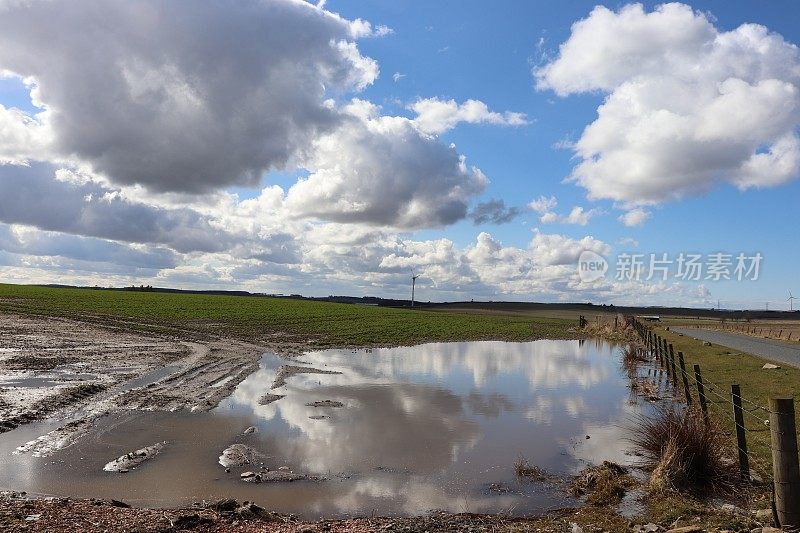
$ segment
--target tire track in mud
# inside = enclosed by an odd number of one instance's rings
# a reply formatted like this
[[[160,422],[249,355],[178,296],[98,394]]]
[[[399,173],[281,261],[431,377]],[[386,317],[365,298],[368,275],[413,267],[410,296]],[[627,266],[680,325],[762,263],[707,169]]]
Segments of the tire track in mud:
[[[205,345],[194,343],[188,343],[192,348],[193,354],[182,369],[156,382],[124,392],[114,399],[114,403],[121,408],[144,410],[176,410],[207,411],[216,406],[223,398],[227,397],[238,384],[258,368],[258,359],[263,352],[262,348],[248,344],[230,341],[213,341]]]
[[[97,394],[106,390],[107,386],[103,384],[96,383],[94,384],[82,384],[66,389],[54,396],[45,399],[33,405],[31,409],[20,414],[0,420],[0,433],[7,432],[27,423],[44,418],[54,412],[75,403],[83,401]]]
[[[229,395],[238,384],[257,369],[260,357],[266,350],[260,346],[232,339],[195,340],[192,335],[180,339],[157,334],[145,334],[105,324],[101,325],[61,318],[0,314],[0,341],[10,355],[0,354],[0,376],[12,385],[0,389],[0,435],[30,422],[47,418],[65,421],[62,426],[20,447],[19,452],[46,455],[73,442],[96,426],[95,422],[106,415],[117,411],[208,411]],[[26,380],[30,382],[25,385],[15,385]],[[74,379],[78,372],[84,377]]]

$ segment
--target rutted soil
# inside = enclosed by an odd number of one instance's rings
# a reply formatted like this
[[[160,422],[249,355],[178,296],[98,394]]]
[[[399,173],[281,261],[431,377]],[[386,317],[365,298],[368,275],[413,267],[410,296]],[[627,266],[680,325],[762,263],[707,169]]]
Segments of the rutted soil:
[[[144,334],[66,319],[0,314],[0,433],[14,429],[26,423],[47,418],[65,421],[61,427],[20,447],[19,452],[44,455],[67,444],[89,429],[94,421],[106,413],[122,409],[179,411],[206,411],[212,409],[258,366],[258,360],[264,349],[253,344],[227,339],[213,339],[191,342],[168,335]]]

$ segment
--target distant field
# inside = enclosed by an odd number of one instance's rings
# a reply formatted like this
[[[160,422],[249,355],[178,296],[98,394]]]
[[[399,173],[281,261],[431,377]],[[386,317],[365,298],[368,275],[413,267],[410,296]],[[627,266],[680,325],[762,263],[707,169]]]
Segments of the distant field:
[[[295,343],[313,347],[342,346],[405,345],[436,341],[488,339],[522,341],[543,338],[575,338],[577,321],[568,316],[554,317],[497,313],[473,313],[401,309],[278,298],[75,289],[0,284],[0,311],[76,318],[101,322],[112,322],[140,330],[195,332],[199,334],[216,333],[275,343]]]

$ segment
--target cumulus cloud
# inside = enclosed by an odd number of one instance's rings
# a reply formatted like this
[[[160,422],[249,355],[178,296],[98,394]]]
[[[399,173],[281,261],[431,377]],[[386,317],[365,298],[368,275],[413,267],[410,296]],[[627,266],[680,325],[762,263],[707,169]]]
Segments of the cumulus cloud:
[[[536,232],[531,242],[531,249],[536,260],[543,265],[576,265],[578,258],[582,252],[588,250],[603,255],[608,255],[611,251],[611,246],[591,236],[586,236],[579,240],[574,239],[558,234],[547,234]]]
[[[16,254],[40,257],[60,257],[90,263],[111,263],[133,269],[144,269],[157,270],[174,268],[178,266],[177,254],[165,247],[140,246],[136,247],[106,240],[68,235],[52,232],[47,232],[25,227],[13,227],[6,224],[0,224],[0,250]]]
[[[533,211],[544,214],[553,210],[557,205],[557,198],[554,196],[547,197],[541,196],[528,204],[528,208]]]
[[[387,34],[383,27],[374,28],[362,21],[351,22],[305,2],[279,0],[206,3],[200,8],[191,0],[129,2],[117,0],[99,3],[88,0],[3,3],[0,21],[0,69],[34,81],[36,96],[48,110],[56,148],[64,155],[75,155],[120,184],[142,184],[154,190],[204,192],[227,185],[256,185],[266,169],[283,168],[319,135],[338,126],[341,121],[336,109],[324,103],[329,94],[361,89],[377,78],[378,64],[360,54],[353,39],[368,34]]]
[[[800,122],[800,53],[797,47],[759,24],[744,24],[730,31],[720,31],[706,15],[684,4],[670,3],[647,13],[641,4],[626,5],[616,12],[602,6],[595,7],[588,17],[575,23],[554,60],[534,70],[538,90],[553,90],[558,96],[599,92],[607,94],[594,122],[587,126],[573,148],[579,160],[569,179],[586,188],[591,199],[610,199],[626,205],[654,204],[708,189],[723,181],[741,188],[775,186],[796,178],[800,172],[800,141],[796,133]]]
[[[459,105],[455,100],[441,100],[437,98],[418,99],[408,108],[415,113],[414,123],[424,132],[432,134],[441,134],[454,128],[461,122],[476,124],[484,123],[507,126],[521,126],[529,124],[527,117],[524,113],[506,111],[502,113],[491,111],[484,102],[470,99]]]
[[[306,163],[311,175],[289,188],[285,205],[296,216],[312,217],[337,222],[355,222],[409,229],[447,225],[465,217],[470,199],[484,190],[488,180],[479,169],[467,166],[465,158],[457,153],[453,146],[447,146],[421,131],[407,118],[378,115],[377,106],[357,100],[347,107],[348,119],[332,134],[322,136],[314,141]]]
[[[639,241],[630,237],[626,237],[619,239],[618,244],[625,246],[638,247],[639,245]]]
[[[469,216],[476,225],[491,223],[492,224],[502,224],[509,223],[520,214],[520,208],[513,206],[507,206],[503,199],[491,199],[486,202],[479,203],[470,211]]]
[[[47,151],[51,138],[51,132],[47,125],[35,117],[31,117],[16,108],[7,108],[0,104],[0,164],[7,163],[20,163]]]
[[[630,210],[618,217],[618,220],[628,227],[634,227],[642,225],[651,215],[651,213],[641,208],[637,208]]]
[[[230,245],[231,236],[214,226],[208,218],[190,209],[166,209],[128,200],[118,192],[79,174],[59,169],[48,163],[35,163],[30,165],[0,165],[0,222],[33,226],[45,230],[135,243],[162,244],[181,252],[200,251],[207,252],[220,251]]]
[[[551,211],[544,212],[540,218],[541,223],[556,223],[571,224],[585,226],[594,217],[603,213],[602,209],[596,208],[586,210],[582,207],[576,206],[566,215],[559,215]]]

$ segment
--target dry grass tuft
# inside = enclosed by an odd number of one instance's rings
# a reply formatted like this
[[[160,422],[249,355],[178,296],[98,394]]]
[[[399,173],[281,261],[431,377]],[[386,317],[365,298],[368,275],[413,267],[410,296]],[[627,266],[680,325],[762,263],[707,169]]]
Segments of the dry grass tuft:
[[[532,465],[521,455],[514,463],[514,470],[517,477],[529,480],[542,481],[546,479],[547,475],[545,471],[539,467]]]
[[[635,479],[630,476],[625,468],[615,463],[606,460],[600,465],[593,465],[586,468],[571,482],[569,492],[575,496],[587,495],[586,502],[591,505],[599,506],[616,505],[624,497],[626,490],[636,484]]]
[[[673,490],[702,495],[733,492],[740,484],[738,469],[735,463],[727,453],[731,448],[719,426],[712,420],[707,420],[696,411],[673,407],[660,409],[653,417],[641,417],[638,424],[633,430],[632,442],[642,453],[643,467],[651,472],[649,491],[656,493]]]
[[[627,368],[632,368],[634,369],[641,363],[649,361],[645,355],[645,349],[643,345],[636,343],[630,343],[621,350],[623,365]]]

